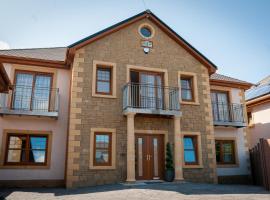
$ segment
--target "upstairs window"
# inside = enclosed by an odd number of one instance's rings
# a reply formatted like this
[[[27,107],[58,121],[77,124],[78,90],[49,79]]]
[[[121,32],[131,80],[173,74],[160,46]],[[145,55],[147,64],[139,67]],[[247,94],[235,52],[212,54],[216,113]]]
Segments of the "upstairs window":
[[[153,37],[155,32],[154,28],[149,24],[145,23],[144,23],[140,25],[138,29],[138,31],[141,37],[147,39],[149,39]]]
[[[47,156],[48,148],[48,136],[46,135],[40,135],[20,134],[8,134],[7,139],[7,147],[6,158],[5,163],[9,165],[46,165]]]
[[[181,95],[182,101],[194,101],[194,94],[193,81],[193,77],[189,77],[183,76],[185,77],[181,77]]]
[[[116,89],[117,91],[116,84],[116,64],[114,63],[94,60],[93,63],[92,83],[92,96],[94,97],[107,98],[116,98]]]
[[[229,92],[225,91],[218,91],[212,90],[211,93],[212,109],[214,121],[229,121],[231,120],[230,113],[229,94]],[[239,112],[240,112],[238,107],[233,108],[238,111]],[[235,119],[237,119],[236,117]]]
[[[29,110],[48,111],[49,109],[49,102],[51,93],[52,79],[52,74],[46,73],[35,72],[25,71],[16,71],[15,74],[15,85],[13,93],[13,109],[22,110]]]
[[[96,93],[101,94],[111,94],[112,92],[112,72],[111,67],[99,66],[97,66],[97,73],[96,82],[97,80],[96,87]]]

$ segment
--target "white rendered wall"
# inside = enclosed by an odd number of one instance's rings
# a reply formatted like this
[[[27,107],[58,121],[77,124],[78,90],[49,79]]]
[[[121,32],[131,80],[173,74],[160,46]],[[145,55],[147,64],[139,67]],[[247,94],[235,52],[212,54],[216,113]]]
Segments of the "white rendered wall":
[[[215,127],[214,131],[215,133],[215,137],[216,139],[221,138],[225,139],[226,138],[235,138],[236,140],[236,144],[237,148],[236,152],[238,159],[238,166],[228,167],[217,167],[217,175],[219,176],[240,175],[245,175],[250,174],[249,169],[248,171],[249,163],[248,165],[249,156],[247,153],[247,148],[246,150],[245,143],[247,142],[245,137],[244,134],[244,128],[224,127]],[[241,96],[239,96],[240,89],[236,89],[232,88],[231,91],[231,103],[236,103],[240,104],[241,102]]]

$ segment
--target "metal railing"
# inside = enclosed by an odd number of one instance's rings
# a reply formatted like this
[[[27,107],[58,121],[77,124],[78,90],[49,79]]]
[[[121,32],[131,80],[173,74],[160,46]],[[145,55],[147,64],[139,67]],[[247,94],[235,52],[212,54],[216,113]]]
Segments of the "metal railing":
[[[172,87],[158,86],[146,84],[132,83],[127,83],[123,88],[123,110],[127,109],[128,108],[147,109],[162,110],[179,111],[180,110],[179,99],[179,89],[176,87]]]
[[[59,89],[57,88],[41,87],[36,87],[21,85],[14,85],[12,90],[7,94],[1,93],[0,96],[0,108],[6,110],[22,111],[53,112],[58,112],[59,106]]]
[[[214,122],[230,122],[245,123],[245,119],[244,115],[243,106],[242,104],[235,104],[233,103],[231,104],[219,102],[212,102],[212,110]]]

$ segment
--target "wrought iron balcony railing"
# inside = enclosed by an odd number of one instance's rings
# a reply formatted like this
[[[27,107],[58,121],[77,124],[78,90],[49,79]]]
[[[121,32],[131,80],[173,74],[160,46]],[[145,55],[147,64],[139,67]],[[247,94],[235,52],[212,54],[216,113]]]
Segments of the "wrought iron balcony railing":
[[[0,95],[0,114],[5,115],[3,114],[10,115],[12,114],[17,115],[24,115],[43,116],[58,117],[59,101],[59,89],[57,88],[40,87],[36,87],[21,85],[14,85],[12,90],[8,94],[2,93]]]
[[[246,124],[243,106],[242,104],[235,104],[233,103],[231,104],[219,102],[212,102],[212,114],[213,112],[214,125],[218,125],[233,126],[241,127],[246,126]]]
[[[158,86],[146,84],[132,83],[127,83],[123,88],[123,112],[132,112],[150,114],[173,115],[177,115],[180,113],[179,94],[179,89],[176,87],[170,87]]]

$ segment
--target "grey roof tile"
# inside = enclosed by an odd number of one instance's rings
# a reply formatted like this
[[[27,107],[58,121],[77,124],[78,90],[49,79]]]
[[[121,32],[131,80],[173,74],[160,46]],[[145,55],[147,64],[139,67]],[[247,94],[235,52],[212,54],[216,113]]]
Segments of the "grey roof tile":
[[[45,60],[56,61],[65,61],[66,57],[67,48],[65,47],[55,47],[51,48],[40,48],[22,49],[14,49],[4,50],[0,50],[0,57],[1,55],[6,56],[12,56],[16,57],[29,58]]]
[[[238,79],[223,75],[216,73],[215,73],[210,76],[210,80],[217,80],[226,81],[238,83],[248,84],[252,84],[251,83],[244,81]]]

